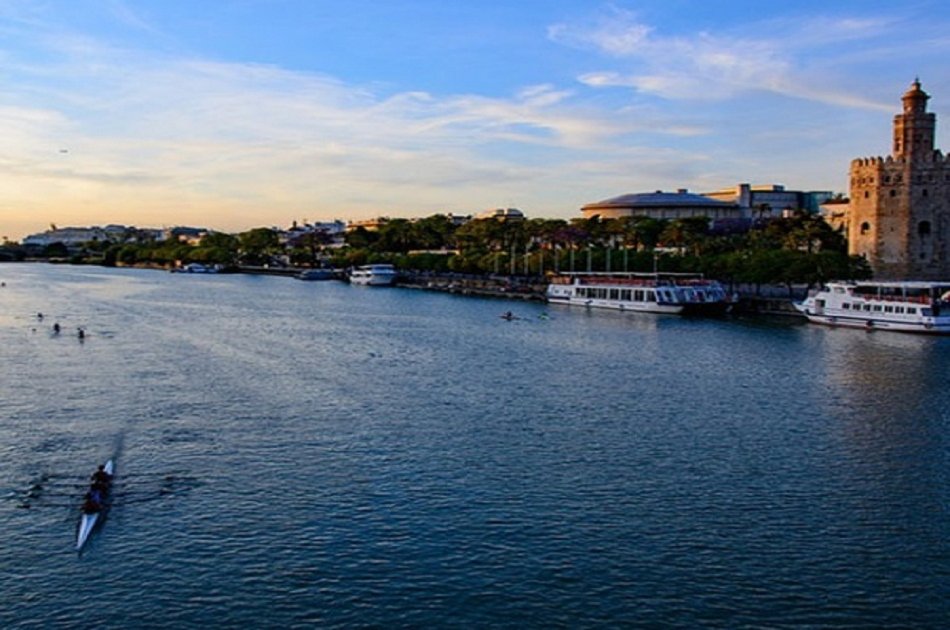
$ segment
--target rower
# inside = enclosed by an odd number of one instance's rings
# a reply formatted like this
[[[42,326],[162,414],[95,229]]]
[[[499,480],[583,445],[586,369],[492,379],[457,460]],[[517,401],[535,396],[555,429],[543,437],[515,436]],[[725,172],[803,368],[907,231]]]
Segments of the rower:
[[[105,487],[109,485],[111,482],[112,477],[109,473],[105,471],[105,465],[99,465],[97,470],[91,477],[94,484]]]
[[[57,321],[53,326],[53,330],[54,334],[59,334],[61,330],[60,324]]]
[[[87,514],[93,514],[101,511],[103,509],[100,501],[96,500],[97,492],[94,496],[95,491],[91,491],[86,494],[84,503],[82,507],[82,511]]]
[[[85,335],[85,333],[83,329],[82,328],[78,328],[78,337],[80,340],[84,339]]]

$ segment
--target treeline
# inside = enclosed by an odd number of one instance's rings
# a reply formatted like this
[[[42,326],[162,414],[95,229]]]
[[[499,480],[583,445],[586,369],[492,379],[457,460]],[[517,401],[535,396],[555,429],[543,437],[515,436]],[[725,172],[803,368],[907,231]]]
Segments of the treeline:
[[[170,265],[196,262],[234,267],[242,265],[278,265],[344,267],[387,261],[404,270],[538,276],[555,271],[664,271],[699,272],[729,283],[777,284],[813,284],[832,279],[866,279],[872,274],[864,258],[848,256],[845,238],[816,215],[803,212],[789,217],[761,220],[735,231],[715,230],[704,217],[669,220],[635,217],[616,219],[536,219],[519,221],[478,218],[458,226],[449,216],[437,215],[418,220],[391,219],[372,232],[360,227],[346,234],[342,248],[327,234],[319,232],[293,232],[289,238],[264,227],[237,234],[211,233],[195,246],[174,240],[120,244],[93,242],[74,253],[50,245],[45,255],[69,257],[75,262],[94,262],[106,265]]]

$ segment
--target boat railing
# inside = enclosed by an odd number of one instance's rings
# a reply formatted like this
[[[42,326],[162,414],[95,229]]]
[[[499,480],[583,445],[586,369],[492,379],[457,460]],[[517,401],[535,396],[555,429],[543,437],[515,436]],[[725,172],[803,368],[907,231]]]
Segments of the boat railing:
[[[853,293],[851,297],[868,301],[897,302],[921,304],[931,304],[934,300],[928,295],[910,296],[869,294]]]

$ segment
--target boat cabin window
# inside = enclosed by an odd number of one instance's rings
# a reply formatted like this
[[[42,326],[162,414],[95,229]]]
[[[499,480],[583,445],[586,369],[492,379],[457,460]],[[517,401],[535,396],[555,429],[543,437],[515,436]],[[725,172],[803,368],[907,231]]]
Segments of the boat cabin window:
[[[654,302],[656,301],[655,292],[651,290],[646,290],[645,295],[646,301],[650,302]]]
[[[620,299],[623,301],[630,301],[631,299],[631,290],[629,289],[624,289],[620,291]]]
[[[886,305],[884,308],[884,312],[887,313],[893,313],[894,311],[894,307],[889,305]]]
[[[863,306],[863,310],[866,311],[871,311],[871,305],[869,304],[864,304]]]
[[[895,312],[901,314],[905,312],[905,311],[904,307],[898,306],[896,307],[895,308]]]
[[[619,289],[610,289],[609,292],[609,299],[612,300],[619,300],[619,296],[620,292]]]
[[[907,307],[907,313],[910,314],[916,314],[917,310],[915,307]]]
[[[920,314],[925,317],[929,317],[932,316],[932,312],[930,308],[921,308],[920,310]]]
[[[842,308],[845,310],[850,310],[852,304],[845,302],[843,303],[842,304]]]
[[[873,307],[873,311],[878,312],[882,311],[882,306],[880,305],[874,305]]]
[[[634,291],[634,301],[640,302],[644,301],[644,291],[639,289]]]

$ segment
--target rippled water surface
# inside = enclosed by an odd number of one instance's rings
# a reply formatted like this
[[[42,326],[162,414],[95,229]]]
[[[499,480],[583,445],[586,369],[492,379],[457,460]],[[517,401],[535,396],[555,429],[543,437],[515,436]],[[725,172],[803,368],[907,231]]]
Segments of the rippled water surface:
[[[621,627],[945,627],[950,614],[950,340],[821,328],[787,322],[700,320],[600,312],[268,277],[179,275],[152,271],[0,264],[0,423],[0,627]],[[111,455],[118,461],[115,505],[81,556],[73,550],[82,480]],[[511,308],[522,319],[504,322],[497,314]]]

